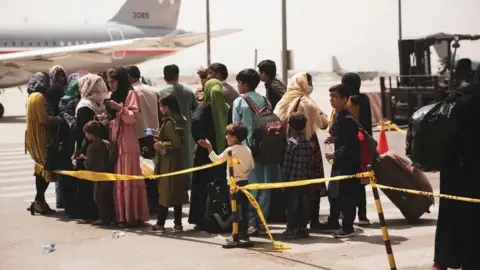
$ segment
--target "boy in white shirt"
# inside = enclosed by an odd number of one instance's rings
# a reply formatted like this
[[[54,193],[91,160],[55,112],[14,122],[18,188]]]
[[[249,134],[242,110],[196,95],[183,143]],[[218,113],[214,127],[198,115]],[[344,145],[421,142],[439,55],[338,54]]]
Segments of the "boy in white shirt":
[[[235,122],[226,127],[226,139],[229,147],[227,147],[219,156],[214,152],[210,142],[207,140],[199,140],[198,144],[209,151],[209,157],[212,162],[223,160],[228,158],[228,152],[231,151],[233,158],[240,161],[240,164],[234,163],[233,166],[235,181],[238,186],[244,186],[248,184],[248,175],[254,168],[254,161],[250,149],[241,142],[247,138],[248,132],[246,126],[239,122]],[[249,238],[247,233],[248,225],[248,200],[243,192],[238,192],[236,197],[238,208],[240,212],[239,235],[240,240],[249,241]],[[230,177],[228,167],[227,169],[227,180]]]

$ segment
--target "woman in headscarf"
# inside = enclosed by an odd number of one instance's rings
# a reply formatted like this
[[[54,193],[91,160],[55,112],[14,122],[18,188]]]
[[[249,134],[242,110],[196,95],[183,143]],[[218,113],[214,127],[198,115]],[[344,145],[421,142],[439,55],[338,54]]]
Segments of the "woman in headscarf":
[[[313,142],[314,148],[312,155],[312,159],[311,168],[309,174],[310,178],[324,178],[323,163],[321,149],[316,133],[318,129],[325,130],[328,126],[328,118],[311,98],[310,95],[313,91],[312,78],[310,74],[303,72],[296,74],[288,85],[286,92],[275,108],[274,113],[279,117],[282,122],[286,125],[289,116],[294,112],[300,112],[304,114],[307,120],[307,125],[305,129],[305,134],[306,138]],[[320,198],[326,190],[325,185],[310,185],[309,203],[310,213],[310,227],[315,228],[319,227],[319,214]]]
[[[223,152],[226,147],[226,128],[228,120],[228,112],[229,108],[225,101],[222,91],[222,85],[220,81],[216,79],[211,79],[205,83],[204,92],[205,101],[198,106],[192,117],[192,136],[196,142],[201,139],[209,139],[215,152],[219,153]],[[188,222],[196,225],[196,229],[201,230],[208,229],[204,223],[205,219],[207,195],[207,185],[217,179],[225,179],[226,175],[226,171],[224,166],[219,166],[195,172],[193,174],[191,189],[191,197],[189,217]],[[194,166],[199,166],[211,163],[208,151],[202,147],[197,147],[194,162]]]
[[[86,151],[89,143],[85,136],[83,129],[84,127],[89,121],[94,120],[95,116],[105,113],[106,109],[103,103],[106,98],[108,93],[105,85],[102,79],[98,76],[94,74],[87,74],[78,80],[81,98],[76,107],[76,122],[74,134],[76,144],[73,156],[76,162],[76,167],[79,169],[85,169],[83,156],[86,156]],[[94,199],[94,183],[90,181],[78,179],[77,184],[77,194],[75,200],[76,206],[71,211],[72,217],[90,220],[94,220],[97,216],[98,212]]]
[[[139,143],[135,133],[134,126],[139,113],[138,95],[135,91],[131,91],[131,86],[128,79],[128,73],[123,67],[108,69],[107,78],[108,82],[112,91],[111,100],[107,103],[110,116],[113,119],[111,123],[111,140],[118,142],[118,159],[115,164],[115,173],[130,175],[143,175],[140,165],[140,152]],[[145,181],[115,181],[115,205],[117,221],[119,226],[130,225],[128,226],[140,225],[149,220]]]
[[[480,234],[477,230],[480,226],[480,204],[440,198],[435,238],[433,270],[462,269],[467,270],[480,269],[480,260],[478,256],[478,244],[480,240]],[[478,199],[480,198],[480,183],[478,179],[478,169],[480,165],[480,142],[478,138],[480,134],[480,126],[472,123],[477,123],[480,112],[480,66],[479,66],[470,84],[458,89],[464,93],[463,102],[466,110],[462,125],[454,139],[455,145],[447,164],[440,172],[440,193],[456,196]]]
[[[54,212],[47,203],[45,199],[45,193],[48,187],[49,183],[53,180],[54,176],[52,172],[46,171],[43,166],[45,165],[47,157],[47,146],[52,139],[46,128],[46,125],[58,123],[60,120],[48,114],[47,101],[45,96],[50,86],[49,78],[47,74],[38,72],[34,74],[28,83],[27,90],[29,94],[26,106],[26,122],[25,143],[26,149],[35,162],[34,173],[35,177],[36,193],[35,200],[28,209],[32,213],[49,214]]]
[[[78,73],[72,73],[68,76],[67,81],[67,85],[71,83],[70,82],[74,80],[78,80],[82,75]]]

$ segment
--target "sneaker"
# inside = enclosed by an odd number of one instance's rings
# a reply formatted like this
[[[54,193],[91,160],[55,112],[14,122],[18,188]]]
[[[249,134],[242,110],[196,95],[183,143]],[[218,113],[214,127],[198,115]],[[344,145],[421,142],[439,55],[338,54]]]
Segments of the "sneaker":
[[[432,267],[432,270],[445,270],[449,269],[447,267],[443,267],[436,263],[434,263]]]
[[[287,228],[282,234],[282,236],[286,239],[294,239],[298,238],[298,231],[289,229]]]
[[[359,222],[357,223],[361,226],[367,226],[371,225],[371,223],[368,218],[362,218],[360,219],[359,217]]]
[[[308,229],[304,228],[305,229],[299,229],[298,232],[298,238],[306,238],[310,237]]]
[[[327,223],[329,222],[325,223],[319,223],[318,227],[316,229],[318,232],[323,233],[333,233],[338,230],[340,229],[340,225],[338,224]]]
[[[260,233],[259,229],[255,226],[251,226],[249,227],[247,232],[249,236],[259,236],[260,234]]]
[[[148,229],[149,232],[156,233],[165,233],[166,231],[165,227],[160,225],[154,225]]]
[[[355,230],[351,231],[345,231],[342,229],[339,230],[333,233],[333,237],[336,238],[348,238],[353,236],[357,234],[356,233]]]
[[[238,240],[241,242],[250,242],[250,239],[248,235],[244,234],[239,234],[238,236]],[[227,243],[233,243],[237,241],[234,241],[234,240],[232,235],[230,236],[225,239]]]
[[[176,225],[173,227],[174,231],[179,232],[183,231],[183,226],[181,225]]]

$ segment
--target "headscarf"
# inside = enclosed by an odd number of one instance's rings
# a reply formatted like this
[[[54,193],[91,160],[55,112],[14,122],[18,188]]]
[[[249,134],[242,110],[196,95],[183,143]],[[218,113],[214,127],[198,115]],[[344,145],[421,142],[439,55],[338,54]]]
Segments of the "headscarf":
[[[69,75],[67,81],[67,85],[74,80],[78,80],[81,76],[81,74],[77,73],[73,73]]]
[[[67,82],[66,79],[63,83],[65,84],[61,84],[58,79],[62,72],[66,77],[66,73],[63,67],[59,65],[55,65],[50,69],[48,73],[50,78],[50,83],[51,87],[55,87],[64,88]]]
[[[226,104],[225,99],[222,93],[222,84],[219,80],[215,79],[211,79],[206,82],[204,91],[205,97],[205,102],[209,102],[211,103],[213,119],[214,123],[216,139],[216,150],[219,154],[224,151],[226,147],[225,139],[226,133],[226,127],[228,123],[228,114],[229,106]]]
[[[46,98],[49,104],[55,115],[59,114],[59,105],[60,99],[65,95],[66,74],[65,70],[60,65],[54,65],[49,71],[50,84],[50,88],[48,89],[46,94]],[[65,80],[61,81],[59,80],[60,76],[65,76]]]
[[[29,95],[36,92],[40,93],[45,95],[47,91],[50,87],[50,83],[48,74],[41,72],[36,72],[30,79],[27,86],[27,92]]]
[[[274,112],[279,118],[283,124],[287,126],[288,118],[294,111],[297,104],[298,104],[297,112],[300,112],[304,114],[307,120],[307,125],[305,129],[305,134],[307,139],[310,139],[317,129],[324,129],[328,126],[328,121],[326,117],[320,109],[307,93],[309,86],[308,84],[307,73],[302,72],[296,74],[289,83],[286,92],[276,106]]]
[[[77,79],[73,79],[68,85],[66,89],[65,94],[61,99],[63,101],[68,101],[80,95],[80,91],[78,81]]]
[[[122,67],[114,67],[107,72],[107,76],[110,76],[117,81],[117,89],[111,93],[111,99],[116,102],[120,104],[120,103],[124,103],[127,97],[129,92],[132,88],[128,78],[128,74],[126,69]],[[116,117],[116,111],[108,107],[107,110],[112,120]],[[109,75],[112,73],[113,71],[113,75]]]
[[[107,97],[108,93],[106,86],[102,78],[97,75],[93,74],[87,74],[79,79],[78,82],[80,90],[81,99],[76,108],[76,112],[83,107],[87,107],[93,110],[95,114],[100,114],[105,112],[105,107],[103,103]]]

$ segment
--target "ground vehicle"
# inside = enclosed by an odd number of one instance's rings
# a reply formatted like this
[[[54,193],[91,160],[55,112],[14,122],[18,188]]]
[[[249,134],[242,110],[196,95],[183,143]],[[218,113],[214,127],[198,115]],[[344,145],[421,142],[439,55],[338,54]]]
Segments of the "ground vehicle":
[[[380,82],[382,109],[382,115],[384,119],[388,119],[398,124],[406,124],[413,113],[419,108],[423,106],[442,99],[447,95],[446,93],[449,83],[453,83],[450,77],[454,68],[454,57],[460,41],[465,40],[480,40],[480,35],[467,35],[440,33],[417,39],[407,39],[398,41],[399,56],[400,76],[394,77],[381,77]],[[442,59],[443,70],[437,74],[432,74],[431,53],[431,46],[436,46],[443,43],[448,47],[446,59]],[[454,48],[453,54],[449,48]]]

